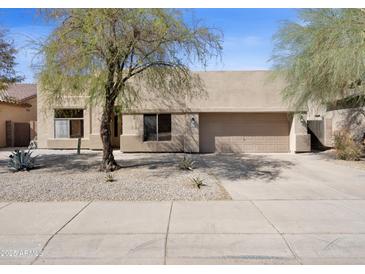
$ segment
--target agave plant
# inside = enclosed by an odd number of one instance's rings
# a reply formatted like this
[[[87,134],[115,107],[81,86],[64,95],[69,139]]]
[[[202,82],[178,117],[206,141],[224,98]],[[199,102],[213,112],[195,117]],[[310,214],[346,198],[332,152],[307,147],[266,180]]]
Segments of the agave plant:
[[[188,170],[192,171],[194,167],[194,161],[192,159],[188,158],[184,155],[184,158],[180,161],[178,166],[179,166],[180,169],[184,170]]]
[[[196,187],[200,189],[202,186],[208,186],[204,183],[203,179],[202,179],[199,177],[194,177],[190,180],[196,185]]]
[[[113,176],[113,174],[109,173],[107,173],[105,178],[105,182],[111,182],[115,181],[115,180]]]
[[[28,171],[33,168],[34,168],[35,163],[35,159],[37,156],[36,157],[32,157],[31,155],[32,153],[31,149],[28,149],[28,151],[20,150],[15,150],[9,157],[10,159],[8,163],[8,166],[11,170],[16,171]]]

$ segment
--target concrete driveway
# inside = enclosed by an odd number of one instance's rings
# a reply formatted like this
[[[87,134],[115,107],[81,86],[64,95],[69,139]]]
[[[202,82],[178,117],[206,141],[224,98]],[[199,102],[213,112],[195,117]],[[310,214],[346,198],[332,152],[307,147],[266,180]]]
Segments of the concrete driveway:
[[[204,169],[221,182],[235,200],[227,201],[108,202],[104,201],[8,203],[0,203],[0,264],[13,264],[365,264],[365,171],[339,165],[320,159],[318,155],[284,155],[198,155],[204,162]]]
[[[205,163],[206,172],[214,175],[229,193],[234,200],[332,200],[355,199],[365,199],[365,164],[363,165],[364,169],[354,168],[337,163],[321,154],[255,154],[235,155],[224,154],[220,155],[208,154],[199,156]]]

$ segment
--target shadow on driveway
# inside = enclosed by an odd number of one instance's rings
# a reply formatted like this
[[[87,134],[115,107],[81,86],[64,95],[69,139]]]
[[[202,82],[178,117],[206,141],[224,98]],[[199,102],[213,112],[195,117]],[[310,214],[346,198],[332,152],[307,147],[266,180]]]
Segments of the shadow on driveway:
[[[239,180],[260,179],[268,182],[273,181],[279,177],[284,169],[288,169],[295,165],[292,161],[279,159],[265,155],[247,154],[208,154],[204,155],[201,155],[202,160],[206,163],[206,168],[212,172],[216,176],[220,179],[225,179],[233,181]]]

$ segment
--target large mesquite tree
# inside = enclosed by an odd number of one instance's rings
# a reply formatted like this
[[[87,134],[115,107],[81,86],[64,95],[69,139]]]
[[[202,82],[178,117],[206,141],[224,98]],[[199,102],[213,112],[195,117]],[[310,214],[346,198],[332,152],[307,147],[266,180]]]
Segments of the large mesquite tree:
[[[142,84],[153,92],[176,92],[191,91],[202,88],[198,76],[194,76],[189,69],[190,65],[199,63],[204,66],[209,59],[220,55],[221,49],[221,34],[194,22],[186,23],[182,14],[178,10],[164,9],[71,9],[66,10],[46,11],[48,17],[58,20],[59,24],[43,45],[44,63],[40,73],[40,79],[45,93],[51,98],[58,100],[67,95],[81,95],[86,96],[90,99],[90,103],[101,102],[103,107],[100,132],[103,148],[102,170],[114,170],[117,166],[112,151],[110,126],[115,105],[126,108],[137,99]]]
[[[354,94],[363,95],[359,99],[363,98],[365,94],[364,84],[365,78],[365,9],[306,9],[299,11],[299,19],[295,22],[290,21],[284,22],[274,37],[275,46],[272,58],[275,72],[285,77],[288,82],[283,94],[294,106],[301,107],[306,106],[308,102],[320,104],[326,104],[338,99]]]

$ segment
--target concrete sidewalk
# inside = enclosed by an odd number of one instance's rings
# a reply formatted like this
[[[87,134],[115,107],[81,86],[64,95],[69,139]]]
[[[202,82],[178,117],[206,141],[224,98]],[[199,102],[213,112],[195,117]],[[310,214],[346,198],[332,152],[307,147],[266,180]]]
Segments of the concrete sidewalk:
[[[365,264],[365,200],[276,200],[254,201],[185,202],[51,202],[29,203],[0,203],[0,263],[5,264],[318,264]]]

